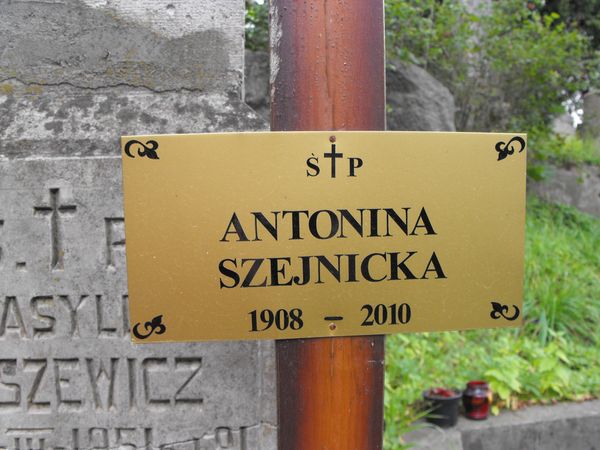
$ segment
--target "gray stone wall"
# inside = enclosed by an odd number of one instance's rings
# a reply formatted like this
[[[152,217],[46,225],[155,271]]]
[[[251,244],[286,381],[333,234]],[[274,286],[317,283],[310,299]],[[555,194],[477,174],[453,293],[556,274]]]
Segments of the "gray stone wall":
[[[0,449],[21,450],[153,449],[192,450],[267,450],[276,448],[274,365],[272,343],[240,342],[133,345],[129,342],[126,269],[119,148],[120,134],[173,133],[267,129],[267,123],[243,102],[243,0],[216,0],[200,4],[195,0],[108,0],[16,1],[0,0],[0,279]]]

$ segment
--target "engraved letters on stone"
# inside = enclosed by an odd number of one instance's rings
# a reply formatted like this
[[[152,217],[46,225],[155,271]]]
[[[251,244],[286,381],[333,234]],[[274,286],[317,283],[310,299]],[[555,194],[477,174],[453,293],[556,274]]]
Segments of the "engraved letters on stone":
[[[119,158],[50,159],[0,161],[0,449],[21,450],[129,449],[216,450],[220,449],[247,450],[263,448],[265,432],[274,436],[274,428],[263,423],[263,383],[260,371],[249,369],[268,364],[258,343],[166,344],[135,346],[130,342],[125,257],[125,242]]]

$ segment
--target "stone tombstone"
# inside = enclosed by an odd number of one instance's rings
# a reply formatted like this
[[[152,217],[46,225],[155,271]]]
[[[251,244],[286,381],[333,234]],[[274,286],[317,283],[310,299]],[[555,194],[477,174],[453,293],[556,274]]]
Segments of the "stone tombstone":
[[[386,71],[387,99],[387,104],[389,108],[387,115],[387,129],[391,130],[430,131],[456,131],[455,124],[455,114],[456,110],[453,95],[444,85],[422,68],[406,62],[391,60]]]
[[[272,342],[230,342],[136,345],[130,344],[119,135],[126,134],[225,131],[266,129],[267,124],[242,101],[244,52],[243,45],[244,0],[216,0],[199,4],[196,0],[70,0],[54,1],[0,0],[0,243],[0,450],[29,450],[156,449],[169,450],[264,450],[276,449],[274,365]]]
[[[596,90],[590,90],[583,98],[583,114],[582,133],[585,138],[595,141],[600,146],[600,91]]]

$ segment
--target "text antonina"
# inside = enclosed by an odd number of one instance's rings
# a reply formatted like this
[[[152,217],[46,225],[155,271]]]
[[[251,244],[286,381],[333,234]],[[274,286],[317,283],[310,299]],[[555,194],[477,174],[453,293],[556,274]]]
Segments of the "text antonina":
[[[292,257],[242,258],[227,258],[219,261],[220,288],[290,286],[302,286],[310,283],[321,284],[327,282],[380,282],[386,280],[422,280],[447,278],[439,258],[434,251],[423,255],[416,251],[394,251],[381,251],[362,255],[353,252],[331,255],[304,255]],[[395,237],[404,237],[437,235],[425,207],[418,210],[406,207],[398,210],[391,208],[361,208],[351,211],[346,209],[309,211],[305,210],[273,211],[269,213],[251,212],[241,220],[237,212],[232,214],[220,241],[224,243],[315,239],[319,240],[357,238],[389,238],[395,245]]]

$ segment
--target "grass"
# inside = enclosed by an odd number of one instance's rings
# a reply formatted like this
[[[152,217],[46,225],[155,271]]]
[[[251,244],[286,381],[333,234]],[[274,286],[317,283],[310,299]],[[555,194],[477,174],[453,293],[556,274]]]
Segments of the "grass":
[[[539,336],[543,342],[548,342],[548,330],[565,332],[584,341],[600,344],[599,328],[600,314],[600,221],[571,208],[543,203],[531,198],[528,209],[526,252],[526,274],[525,301],[528,311],[526,328]]]
[[[468,380],[487,379],[495,394],[494,411],[504,408],[515,408],[532,403],[546,403],[564,400],[583,400],[600,396],[600,221],[570,208],[551,205],[530,197],[528,201],[526,257],[525,314],[524,326],[521,330],[506,329],[396,335],[387,339],[386,391],[385,412],[386,423],[385,450],[405,449],[401,437],[419,415],[421,392],[428,388],[438,386],[462,388]]]

